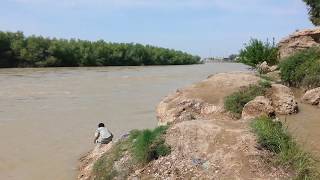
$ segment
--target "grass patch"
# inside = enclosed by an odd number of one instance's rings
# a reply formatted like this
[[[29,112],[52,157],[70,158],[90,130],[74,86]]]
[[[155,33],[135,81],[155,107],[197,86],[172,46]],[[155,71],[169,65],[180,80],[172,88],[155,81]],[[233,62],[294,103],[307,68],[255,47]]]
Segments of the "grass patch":
[[[137,131],[134,136],[133,149],[133,154],[136,160],[140,162],[141,163],[146,163],[159,158],[160,156],[164,156],[170,153],[170,147],[166,145],[163,136],[168,128],[165,126],[160,126],[152,131],[150,130]]]
[[[320,48],[318,47],[314,47],[316,48],[312,48],[304,50],[293,55],[283,60],[280,64],[280,69],[281,73],[280,73],[282,81],[287,84],[291,86],[298,87],[314,88],[320,86]]]
[[[123,157],[124,152],[125,152],[131,149],[132,145],[131,141],[130,139],[126,139],[126,140],[116,143],[111,149],[95,162],[93,169],[93,173],[95,177],[95,179],[100,180],[107,180],[115,178],[113,177],[119,176],[120,172],[113,168],[115,162],[119,160]]]
[[[251,126],[258,138],[258,143],[264,148],[270,151],[275,154],[274,162],[278,165],[293,170],[296,174],[295,179],[303,180],[308,179],[319,179],[320,177],[316,167],[315,161],[310,154],[306,153],[299,147],[291,136],[287,131],[287,129],[283,127],[281,122],[276,122],[272,121],[269,117],[260,117],[251,122]]]
[[[168,155],[171,151],[170,147],[165,143],[164,136],[167,130],[168,126],[161,126],[151,130],[135,130],[131,131],[129,137],[126,139],[118,142],[95,163],[93,169],[93,173],[96,179],[113,179],[116,177],[122,177],[119,179],[125,179],[128,174],[135,169],[142,166],[151,161],[159,158],[159,157]],[[123,157],[125,153],[129,153],[132,157],[131,161],[126,163],[126,168],[119,170],[114,168],[114,163],[119,160]]]
[[[265,80],[261,80],[258,85],[251,85],[247,87],[242,88],[238,91],[226,97],[224,101],[224,105],[225,109],[231,112],[236,118],[240,118],[243,108],[248,102],[252,100],[256,97],[265,95],[267,88],[271,87],[271,83],[269,81]]]

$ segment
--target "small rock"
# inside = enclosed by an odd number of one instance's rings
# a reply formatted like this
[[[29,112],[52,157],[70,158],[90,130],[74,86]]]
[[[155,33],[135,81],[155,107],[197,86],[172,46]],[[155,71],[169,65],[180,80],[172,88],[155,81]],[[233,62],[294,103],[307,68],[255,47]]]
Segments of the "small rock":
[[[312,89],[306,92],[302,98],[302,101],[305,103],[313,105],[318,105],[320,108],[320,87],[314,89]]]
[[[266,73],[271,72],[270,65],[269,67],[266,61],[262,62],[261,64],[257,65],[257,68],[260,73]]]

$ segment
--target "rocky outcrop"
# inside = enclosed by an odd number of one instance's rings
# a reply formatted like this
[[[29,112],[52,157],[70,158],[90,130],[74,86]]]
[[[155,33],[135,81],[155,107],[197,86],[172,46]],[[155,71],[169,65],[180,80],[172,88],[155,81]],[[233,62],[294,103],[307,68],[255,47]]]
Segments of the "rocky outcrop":
[[[253,100],[247,103],[244,107],[242,113],[242,119],[246,120],[253,119],[257,117],[259,117],[263,115],[271,117],[275,115],[275,111],[273,107],[272,106],[272,102],[267,98],[263,96],[258,96]]]
[[[252,73],[234,72],[236,73],[220,73],[210,77],[203,81],[195,84],[182,90],[179,90],[175,93],[166,97],[157,107],[157,116],[160,125],[164,125],[170,123],[174,123],[183,121],[187,120],[191,120],[195,119],[201,115],[214,115],[219,116],[224,110],[224,97],[236,91],[242,87],[257,83],[260,78],[256,76]]]
[[[259,72],[264,74],[272,72],[277,70],[278,66],[277,65],[271,66],[268,65],[266,61],[262,62],[262,63],[257,65],[257,69]]]
[[[170,95],[161,102],[160,103],[157,108],[157,114],[158,124],[161,125],[166,125],[174,122],[175,123],[183,121],[192,120],[193,120],[200,116],[200,114],[211,114],[217,112],[222,112],[224,108],[217,106],[213,105],[205,102],[199,99],[190,99],[187,97],[185,97],[183,93],[179,91],[177,91],[177,92],[171,95]]]
[[[296,113],[298,112],[298,104],[291,89],[289,87],[279,84],[272,84],[272,86],[268,92],[266,93],[269,95],[267,95],[272,101],[272,105],[274,108],[276,113],[282,115],[286,115]]]
[[[314,89],[312,89],[308,91],[303,95],[302,100],[305,103],[313,105],[318,105],[320,108],[320,87]]]
[[[286,58],[287,57],[301,50],[307,49],[311,47],[318,46],[320,46],[320,28],[313,28],[315,29],[310,29],[299,31],[296,32],[288,37],[281,40],[278,45],[279,49],[280,59]]]

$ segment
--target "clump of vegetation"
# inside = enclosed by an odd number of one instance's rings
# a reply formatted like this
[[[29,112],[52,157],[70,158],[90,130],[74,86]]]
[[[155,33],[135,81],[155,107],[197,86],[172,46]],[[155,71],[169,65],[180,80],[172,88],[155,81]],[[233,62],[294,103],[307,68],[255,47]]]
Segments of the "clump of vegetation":
[[[246,64],[250,66],[255,67],[259,64],[265,61],[266,61],[268,65],[273,65],[277,64],[278,60],[278,50],[273,39],[273,42],[269,42],[268,40],[265,42],[262,41],[257,39],[251,39],[247,45],[246,43],[244,49],[240,50],[239,58],[239,62]]]
[[[133,143],[133,154],[135,159],[141,163],[146,163],[159,158],[160,156],[164,156],[170,153],[170,147],[166,145],[163,136],[168,128],[165,126],[160,126],[152,131],[150,130],[137,131],[135,132],[133,137],[135,140]]]
[[[256,97],[265,95],[266,91],[270,86],[271,88],[271,84],[270,82],[266,80],[261,80],[258,85],[251,85],[247,87],[242,88],[238,91],[226,97],[224,101],[224,105],[225,109],[231,112],[236,118],[240,118],[243,108],[248,102],[252,100]]]
[[[300,86],[308,88],[320,87],[320,48],[314,47],[316,48],[312,48],[304,50],[293,55],[283,60],[280,64],[281,78],[284,83],[286,83],[291,86],[298,87]]]
[[[316,168],[315,161],[310,154],[307,153],[302,150],[301,149],[287,131],[287,129],[283,127],[281,122],[276,122],[272,121],[269,117],[263,116],[252,121],[251,126],[258,138],[258,143],[264,148],[270,151],[275,154],[275,159],[274,163],[288,169],[293,170],[296,174],[296,179],[319,179],[320,177],[318,172]]]
[[[159,157],[168,155],[171,151],[170,147],[165,143],[164,136],[167,130],[168,126],[161,126],[151,130],[137,130],[131,131],[129,137],[126,139],[118,142],[94,164],[93,173],[97,179],[112,179],[115,177],[121,177],[124,179],[133,171],[138,168],[153,160],[158,159]],[[122,168],[120,171],[114,168],[114,163],[122,158],[128,152],[132,158],[125,164],[126,168]]]
[[[267,88],[271,88],[271,80],[267,79],[269,78],[266,79],[262,78],[264,79],[260,80],[258,85],[263,88],[264,94]]]
[[[130,65],[134,66],[143,65],[169,65],[192,64],[200,63],[200,57],[191,55],[180,51],[152,46],[132,43],[111,43],[101,40],[92,42],[92,41],[73,39],[69,40],[65,39],[47,38],[40,36],[31,36],[27,37],[21,32],[4,32],[0,31],[0,67],[47,67],[70,66],[113,66]]]
[[[307,5],[309,8],[309,14],[311,22],[315,25],[318,26],[320,25],[320,1],[318,0],[303,0]]]
[[[132,147],[132,143],[130,139],[128,139],[115,143],[112,148],[100,158],[95,162],[93,169],[93,173],[95,177],[95,179],[100,180],[113,179],[113,178],[122,174],[125,176],[129,174],[129,172],[120,172],[113,167],[115,162],[121,159],[126,151],[130,151]],[[133,169],[134,163],[129,161],[127,169],[129,169],[127,170]],[[128,166],[130,165],[131,167]]]
[[[270,81],[276,81],[276,79],[266,74],[260,74],[259,72],[258,76],[262,79],[266,81],[272,82]]]

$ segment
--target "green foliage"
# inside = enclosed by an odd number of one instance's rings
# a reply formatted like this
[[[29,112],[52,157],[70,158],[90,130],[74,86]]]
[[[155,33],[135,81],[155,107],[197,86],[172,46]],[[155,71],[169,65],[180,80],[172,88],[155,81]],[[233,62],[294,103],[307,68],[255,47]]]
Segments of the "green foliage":
[[[264,148],[272,152],[276,155],[275,159],[275,163],[284,167],[289,168],[295,171],[296,175],[295,179],[319,179],[320,177],[315,165],[315,160],[307,153],[301,150],[301,148],[296,144],[294,140],[289,134],[285,128],[284,129],[281,122],[276,122],[272,121],[269,117],[264,117],[264,116],[252,121],[251,126],[258,138],[258,143]]]
[[[152,131],[150,130],[145,130],[141,131],[138,133],[134,134],[135,138],[135,141],[133,141],[133,154],[136,160],[141,163],[146,163],[158,158],[162,156],[164,156],[170,153],[170,147],[166,145],[163,136],[168,128],[165,126],[160,126]]]
[[[265,74],[260,74],[259,72],[258,76],[259,74],[259,77],[265,81],[269,82],[270,83],[271,81],[275,81],[277,80],[273,77],[269,75]]]
[[[255,67],[259,64],[265,61],[269,64],[267,65],[273,65],[277,63],[278,61],[278,48],[277,50],[274,40],[271,44],[268,40],[265,42],[261,41],[257,39],[251,39],[247,45],[246,43],[244,49],[240,50],[239,57],[239,62],[246,64],[250,66]]]
[[[251,85],[247,87],[242,88],[238,91],[226,97],[224,101],[224,105],[225,109],[231,112],[236,118],[240,118],[243,108],[248,102],[252,100],[256,97],[259,96],[263,96],[268,88],[272,86],[271,85],[269,81],[263,80],[261,81],[260,81],[258,85]]]
[[[263,80],[259,81],[259,86],[263,89],[264,89],[265,92],[265,89],[270,88],[271,88],[271,82],[270,81],[266,79],[261,79]]]
[[[131,141],[128,139],[127,140],[121,141],[113,145],[113,147],[106,153],[96,161],[93,167],[93,173],[95,177],[95,179],[100,180],[110,180],[117,176],[121,173],[123,173],[124,172],[119,172],[113,168],[115,162],[119,160],[120,160],[124,153],[126,151],[130,150],[130,149],[132,145]]]
[[[114,144],[110,150],[106,152],[103,156],[96,161],[93,168],[93,173],[96,179],[101,180],[118,178],[119,179],[126,179],[129,174],[136,169],[149,162],[162,156],[170,154],[171,150],[169,146],[165,144],[165,141],[163,136],[166,132],[168,127],[166,126],[161,126],[151,130],[145,130],[141,131],[139,130],[135,130],[131,131],[129,136],[127,139],[121,140]],[[127,153],[131,154],[133,159],[128,162],[125,162],[126,169],[114,169],[114,163],[122,158]]]
[[[18,32],[14,33],[10,32],[4,32],[0,31],[0,67],[45,67],[68,66],[111,66],[130,65],[134,66],[143,65],[170,65],[193,64],[200,63],[200,57],[191,55],[183,52],[170,49],[161,48],[148,45],[145,46],[140,44],[128,43],[111,43],[101,40],[93,42],[89,41],[70,39],[72,40],[60,39],[55,39],[45,38],[41,36],[35,36],[25,37],[22,32]]]
[[[313,24],[317,26],[320,25],[320,0],[303,0],[307,5],[309,9],[309,10],[308,14],[309,12],[310,19]]]
[[[320,48],[310,48],[297,53],[283,60],[280,64],[280,69],[281,73],[280,73],[282,81],[288,84],[288,85],[297,87],[301,86],[309,88],[318,87],[320,86]]]

